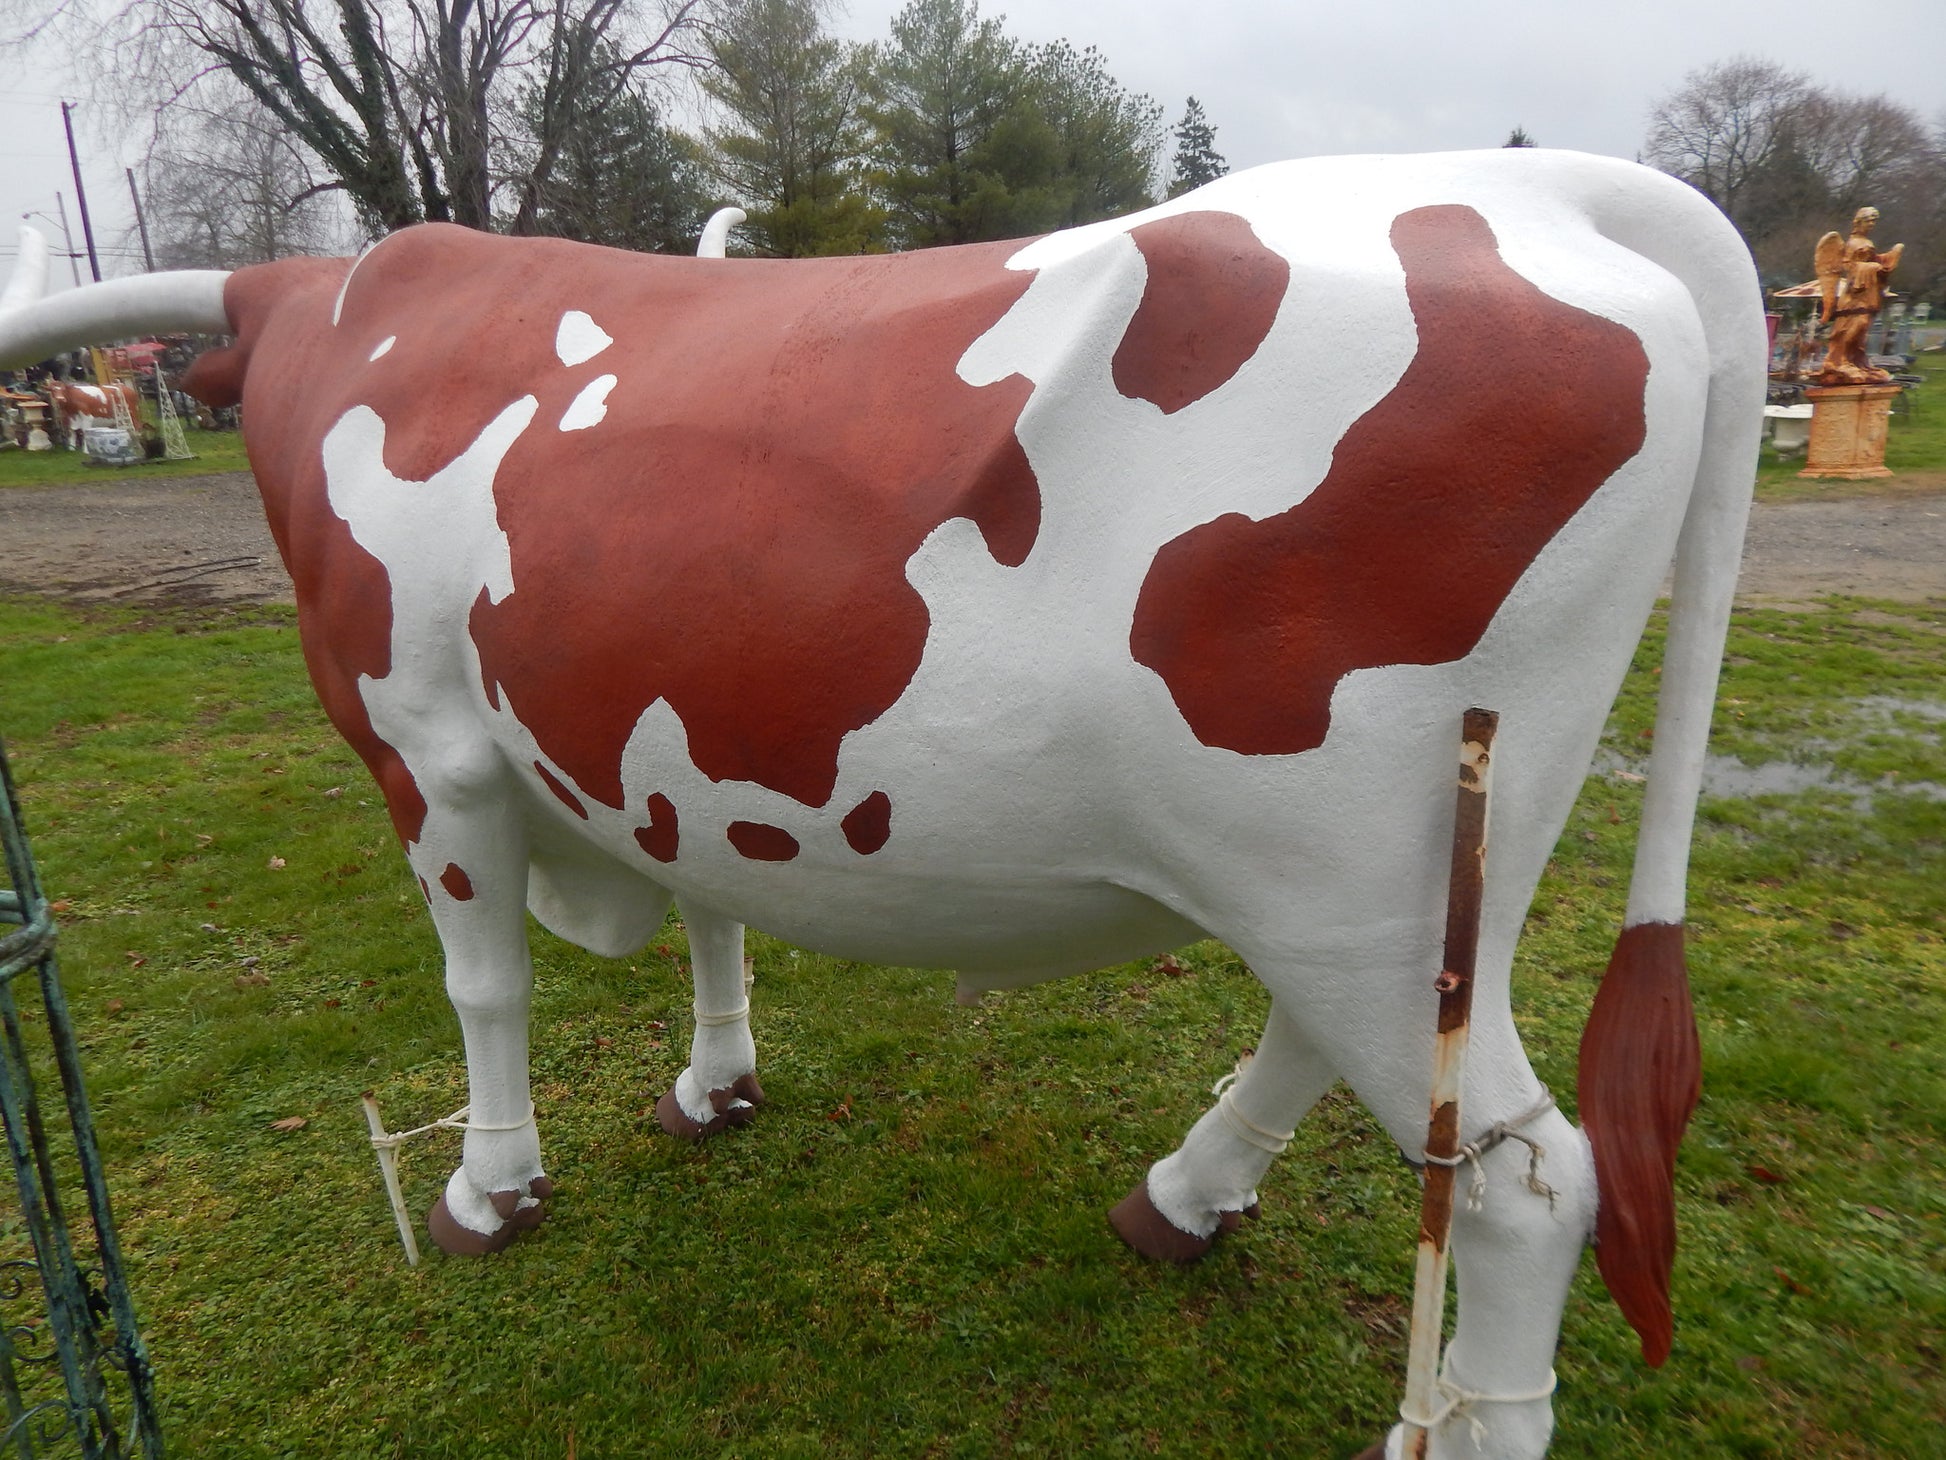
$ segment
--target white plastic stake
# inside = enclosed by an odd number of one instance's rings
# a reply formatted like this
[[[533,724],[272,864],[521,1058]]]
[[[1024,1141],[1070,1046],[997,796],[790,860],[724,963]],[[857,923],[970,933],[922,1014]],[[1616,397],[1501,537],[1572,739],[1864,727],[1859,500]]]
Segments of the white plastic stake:
[[[409,1265],[416,1266],[420,1260],[412,1221],[404,1200],[398,1176],[396,1143],[385,1127],[372,1093],[368,1091],[361,1096],[371,1137],[384,1180],[388,1196]]]

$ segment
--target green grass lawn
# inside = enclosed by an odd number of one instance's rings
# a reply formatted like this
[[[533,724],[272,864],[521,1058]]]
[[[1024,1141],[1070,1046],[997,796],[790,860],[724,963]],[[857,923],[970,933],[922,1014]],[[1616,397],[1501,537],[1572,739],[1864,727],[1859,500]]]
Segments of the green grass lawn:
[[[91,464],[83,453],[58,450],[30,453],[15,447],[0,451],[0,489],[19,486],[48,486],[87,483],[122,483],[152,477],[169,477],[249,470],[240,431],[205,431],[189,428],[184,431],[193,459],[147,461],[124,468]]]
[[[440,1116],[464,1102],[463,1071],[432,929],[368,780],[311,701],[290,617],[278,612],[92,613],[0,602],[0,710],[49,894],[62,902],[64,966],[174,1453],[197,1456],[1349,1455],[1380,1434],[1400,1395],[1417,1189],[1390,1144],[1342,1091],[1329,1097],[1264,1184],[1265,1215],[1190,1271],[1144,1264],[1112,1237],[1103,1214],[1182,1134],[1264,1016],[1264,995],[1222,946],[1189,949],[1182,977],[1136,965],[958,1008],[949,975],[841,964],[756,936],[755,1030],[769,1103],[753,1127],[694,1150],[659,1135],[648,1107],[686,1062],[688,990],[680,925],[630,962],[603,962],[535,931],[534,1082],[557,1198],[548,1225],[496,1260],[403,1264],[356,1099],[373,1088],[395,1128]],[[1940,728],[1946,609],[1841,601],[1814,612],[1740,615],[1720,700],[1718,748],[1752,766],[1813,757],[1838,778],[1798,793],[1705,802],[1692,871],[1692,950],[1707,1086],[1681,1163],[1676,1353],[1652,1373],[1586,1262],[1565,1317],[1556,1455],[1569,1457],[1918,1455],[1946,1423],[1946,803],[1912,786],[1946,786]],[[1640,786],[1617,774],[1590,781],[1535,902],[1516,975],[1521,1020],[1541,1074],[1571,1107],[1576,1039],[1620,919]],[[1644,746],[1659,638],[1652,634],[1614,716],[1608,748],[1626,762]],[[445,1136],[404,1156],[407,1196],[421,1216],[458,1154]]]

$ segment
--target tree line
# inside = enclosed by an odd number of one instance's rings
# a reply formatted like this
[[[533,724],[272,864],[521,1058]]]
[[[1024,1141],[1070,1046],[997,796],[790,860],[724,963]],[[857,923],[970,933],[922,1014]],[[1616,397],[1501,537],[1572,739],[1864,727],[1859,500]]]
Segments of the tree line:
[[[831,0],[126,0],[106,12],[88,0],[52,0],[34,27],[103,57],[137,124],[155,128],[145,185],[158,267],[230,267],[287,253],[331,251],[415,222],[442,221],[515,234],[560,236],[645,251],[690,252],[711,210],[735,202],[749,213],[740,246],[780,258],[918,247],[1020,236],[1130,212],[1227,171],[1206,114],[1192,97],[1176,131],[1173,171],[1162,174],[1168,133],[1160,104],[1118,82],[1098,47],[1019,41],[973,0],[909,0],[881,41],[856,44],[831,32]]]
[[[909,0],[879,41],[857,44],[831,32],[831,0],[40,0],[35,21],[15,30],[97,58],[132,127],[152,132],[145,188],[159,267],[229,267],[290,253],[336,251],[424,220],[663,252],[689,252],[712,209],[734,201],[750,213],[740,246],[781,257],[920,247],[1020,236],[1131,212],[1227,172],[1205,110],[1193,96],[1171,133],[1154,99],[1121,85],[1096,46],[1019,41],[973,0]],[[1931,127],[1899,101],[1843,94],[1767,61],[1741,57],[1695,71],[1654,106],[1641,157],[1711,196],[1745,235],[1768,287],[1805,281],[1816,239],[1867,203],[1881,209],[1880,239],[1908,243],[1896,285],[1906,296],[1946,299],[1946,116]],[[1534,145],[1518,126],[1506,145]]]
[[[1914,109],[1885,96],[1856,96],[1818,85],[1807,76],[1764,60],[1741,56],[1699,69],[1653,107],[1642,160],[1691,183],[1720,206],[1749,243],[1767,289],[1810,281],[1816,240],[1829,230],[1844,233],[1858,207],[1875,206],[1882,214],[1876,236],[1883,247],[1903,240],[1908,248],[1892,284],[1908,299],[1946,300],[1946,116],[1930,127]]]

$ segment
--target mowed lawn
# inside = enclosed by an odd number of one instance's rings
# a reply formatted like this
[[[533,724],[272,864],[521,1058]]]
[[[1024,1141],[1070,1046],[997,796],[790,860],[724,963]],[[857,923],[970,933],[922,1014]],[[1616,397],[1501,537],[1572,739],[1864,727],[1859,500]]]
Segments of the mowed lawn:
[[[170,478],[249,469],[240,431],[205,431],[187,427],[184,436],[192,457],[184,460],[146,460],[126,467],[106,466],[90,460],[83,453],[59,449],[31,453],[17,448],[0,450],[0,487],[124,484],[150,478]],[[153,406],[145,403],[145,417],[153,418]]]
[[[648,1107],[686,1062],[689,997],[680,924],[628,962],[602,962],[536,930],[535,1093],[557,1198],[545,1229],[496,1259],[403,1261],[365,1134],[358,1092],[374,1089],[394,1127],[432,1120],[465,1100],[459,1045],[429,921],[366,776],[315,709],[284,612],[92,613],[0,602],[0,712],[46,885],[61,907],[63,961],[173,1453],[185,1456],[631,1456],[1350,1455],[1381,1433],[1400,1397],[1417,1187],[1392,1146],[1342,1090],[1327,1098],[1263,1186],[1264,1216],[1190,1271],[1143,1263],[1114,1239],[1103,1214],[1188,1127],[1263,1018],[1265,996],[1221,945],[1187,949],[1178,970],[1139,965],[956,1007],[949,974],[846,965],[755,936],[754,1025],[769,1103],[751,1128],[695,1150],[660,1136]],[[1740,614],[1719,707],[1719,750],[1809,787],[1707,802],[1692,871],[1692,959],[1707,1085],[1681,1164],[1676,1353],[1652,1373],[1586,1261],[1568,1309],[1559,1367],[1559,1456],[1872,1456],[1922,1453],[1946,1431],[1946,751],[1946,607],[1835,601],[1815,612]],[[1607,772],[1590,781],[1536,901],[1516,975],[1520,1015],[1541,1074],[1572,1110],[1576,1040],[1622,913],[1659,639],[1652,634],[1611,726]],[[404,1184],[421,1218],[459,1152],[450,1134],[408,1150]]]

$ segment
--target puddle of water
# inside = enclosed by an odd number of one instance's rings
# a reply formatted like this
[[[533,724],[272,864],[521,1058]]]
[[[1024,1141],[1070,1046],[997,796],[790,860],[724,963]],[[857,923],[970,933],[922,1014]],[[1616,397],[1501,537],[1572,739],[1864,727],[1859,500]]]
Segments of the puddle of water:
[[[1905,699],[1893,696],[1866,696],[1851,702],[1858,708],[1888,716],[1894,713],[1905,713],[1929,720],[1946,722],[1946,702]]]
[[[1935,782],[1904,780],[1889,775],[1872,781],[1843,773],[1827,762],[1770,761],[1753,767],[1734,756],[1711,754],[1706,757],[1701,794],[1710,797],[1744,799],[1767,795],[1792,795],[1820,789],[1851,797],[1858,810],[1868,809],[1875,794],[1905,795],[1946,802],[1946,786]],[[1604,746],[1597,753],[1591,771],[1610,780],[1641,781],[1647,762],[1632,762]]]

